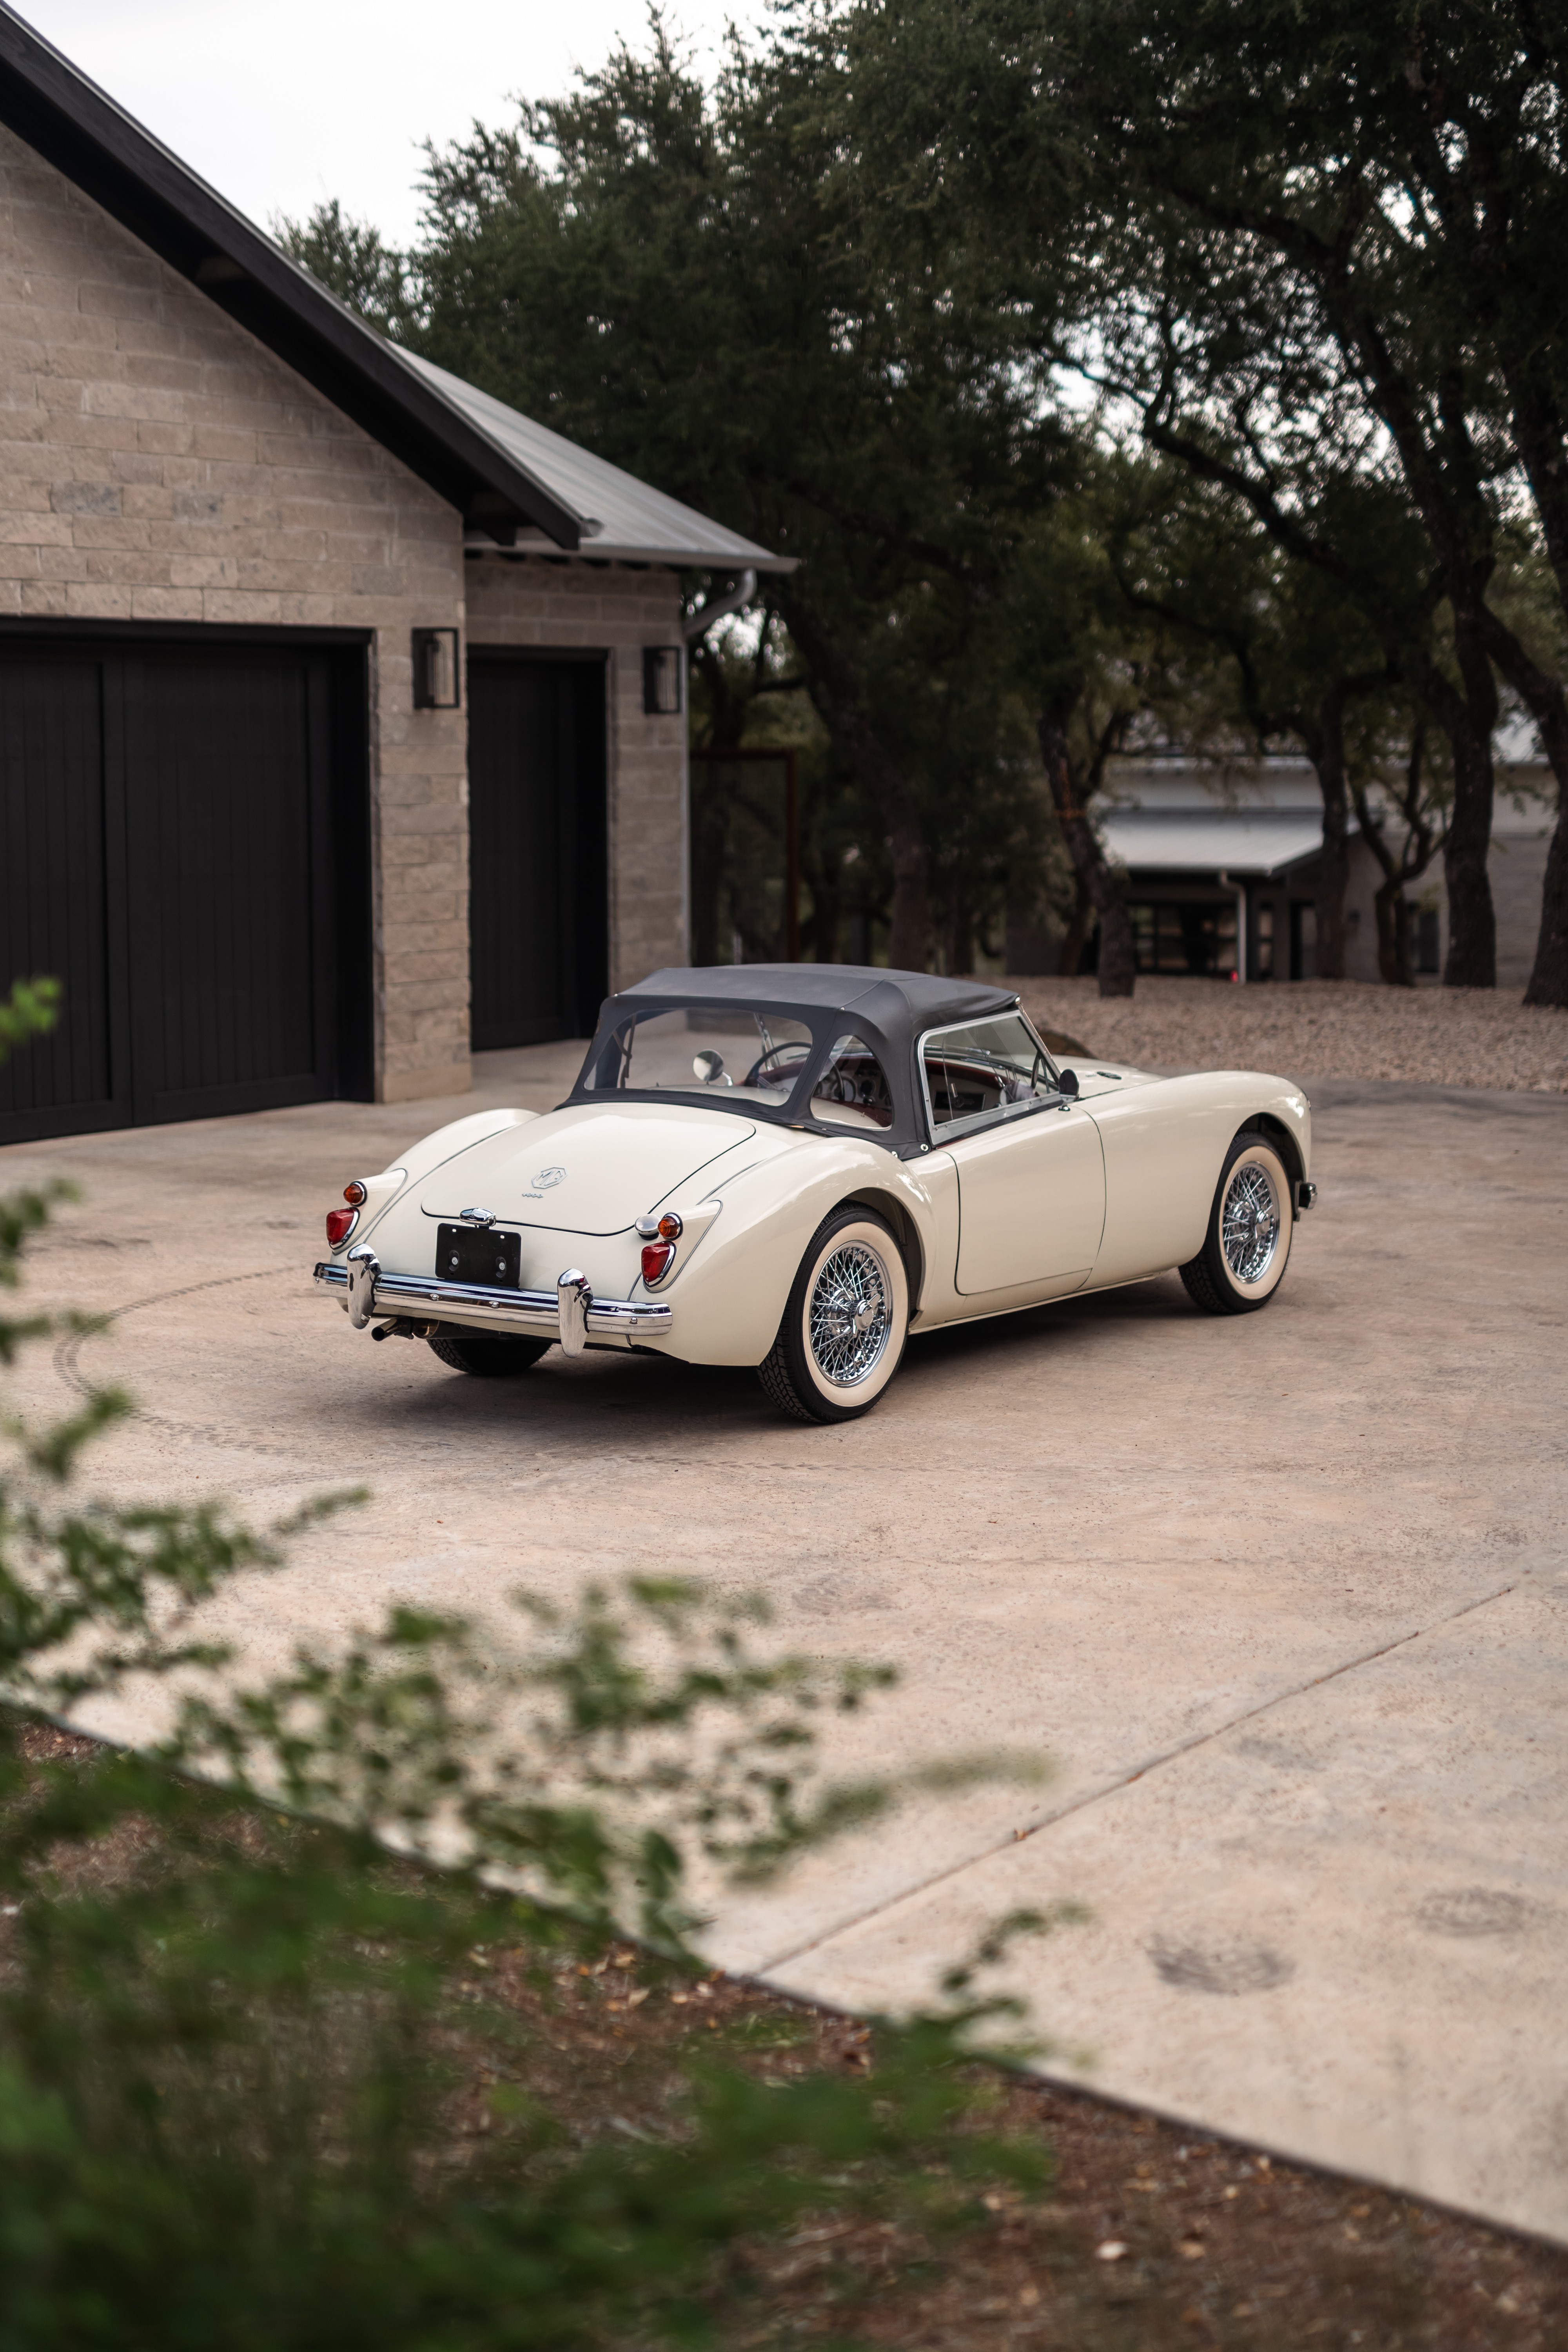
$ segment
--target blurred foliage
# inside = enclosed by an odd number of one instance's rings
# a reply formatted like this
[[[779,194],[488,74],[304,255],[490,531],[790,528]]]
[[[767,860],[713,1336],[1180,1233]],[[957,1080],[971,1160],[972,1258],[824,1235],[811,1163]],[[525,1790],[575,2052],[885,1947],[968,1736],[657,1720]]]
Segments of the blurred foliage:
[[[129,1403],[101,1390],[64,1426],[7,1420],[0,1529],[0,2342],[18,2352],[281,2352],[723,2343],[759,2316],[744,2254],[819,2209],[896,2215],[927,2235],[984,2219],[986,2183],[1036,2193],[1046,2179],[1039,2149],[994,2137],[967,2056],[976,2030],[1005,2031],[1016,2011],[978,1990],[996,1940],[950,1978],[933,2013],[878,2029],[873,2071],[760,2076],[736,2048],[672,2049],[650,2130],[562,2086],[551,2031],[565,1976],[635,1928],[655,1982],[691,1976],[688,1874],[763,1881],[804,1848],[878,1816],[900,1792],[889,1778],[837,1783],[823,1771],[817,1726],[888,1685],[887,1671],[782,1655],[757,1645],[762,1609],[668,1579],[588,1591],[570,1612],[524,1597],[514,1646],[456,1619],[395,1611],[382,1628],[252,1688],[195,1617],[237,1571],[279,1565],[290,1533],[359,1497],[335,1496],[258,1536],[213,1506],[124,1508],[73,1496],[82,1451]],[[128,1690],[172,1727],[158,1745],[69,1763],[35,1761],[40,1719]],[[58,1188],[9,1195],[0,1206],[0,1282],[16,1286],[26,1238],[46,1223]],[[986,1756],[934,1765],[913,1779],[943,1789],[997,1773],[1039,1778],[1037,1761]],[[7,1045],[47,1029],[58,993],[37,982],[0,1008]],[[0,1318],[4,1360],[58,1327],[48,1316]],[[530,1998],[504,2000],[485,1990],[503,1952]]]

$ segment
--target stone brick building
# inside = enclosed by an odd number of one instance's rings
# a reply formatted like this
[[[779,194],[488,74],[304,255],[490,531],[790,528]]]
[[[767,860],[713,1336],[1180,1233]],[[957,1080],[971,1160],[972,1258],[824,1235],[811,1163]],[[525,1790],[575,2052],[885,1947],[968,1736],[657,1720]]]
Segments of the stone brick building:
[[[686,773],[681,576],[707,575],[710,596],[777,559],[376,336],[0,4],[0,990],[17,973],[61,973],[68,1006],[58,1034],[0,1075],[0,1140],[347,1094],[405,1100],[467,1087],[470,1048],[582,1034],[604,990],[686,954]]]

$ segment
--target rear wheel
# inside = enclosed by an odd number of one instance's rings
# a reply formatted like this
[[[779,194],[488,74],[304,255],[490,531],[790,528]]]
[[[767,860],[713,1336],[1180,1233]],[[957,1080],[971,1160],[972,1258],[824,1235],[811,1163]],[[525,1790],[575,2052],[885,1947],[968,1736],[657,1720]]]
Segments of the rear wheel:
[[[1235,1314],[1255,1311],[1268,1302],[1284,1276],[1290,1249],[1294,1213],[1290,1182],[1278,1150],[1258,1134],[1244,1131],[1233,1140],[1217,1186],[1203,1250],[1178,1271],[1190,1296],[1198,1306],[1210,1313]]]
[[[440,1361],[456,1370],[488,1378],[508,1377],[521,1373],[536,1363],[552,1343],[546,1339],[487,1332],[446,1325],[429,1338],[428,1346]]]
[[[793,1418],[823,1423],[848,1421],[869,1410],[890,1381],[901,1358],[909,1327],[909,1283],[901,1251],[889,1226],[874,1213],[851,1203],[831,1213],[816,1234],[797,1273],[773,1349],[759,1369],[760,1382],[772,1401]]]

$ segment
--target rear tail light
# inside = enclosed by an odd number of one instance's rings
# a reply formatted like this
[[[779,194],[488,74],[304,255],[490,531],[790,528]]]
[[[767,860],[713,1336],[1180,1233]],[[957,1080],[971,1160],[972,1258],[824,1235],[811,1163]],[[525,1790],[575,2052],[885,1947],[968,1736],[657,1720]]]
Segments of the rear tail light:
[[[645,1244],[641,1252],[641,1272],[645,1285],[651,1287],[663,1278],[676,1255],[675,1246],[673,1241],[658,1241]]]
[[[368,1197],[367,1186],[358,1180],[352,1180],[344,1188],[342,1198],[348,1206],[327,1213],[326,1232],[329,1244],[334,1250],[350,1237],[357,1223],[358,1212]]]

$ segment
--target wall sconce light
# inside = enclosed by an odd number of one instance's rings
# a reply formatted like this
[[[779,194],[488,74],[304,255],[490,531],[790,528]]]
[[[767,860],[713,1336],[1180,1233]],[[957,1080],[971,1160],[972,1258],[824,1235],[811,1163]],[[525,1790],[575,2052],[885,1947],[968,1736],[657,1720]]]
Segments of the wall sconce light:
[[[455,709],[460,706],[460,673],[458,658],[458,630],[455,627],[416,628],[411,633],[414,684],[413,703],[415,709]]]
[[[683,671],[682,650],[679,646],[645,646],[643,650],[643,707],[645,715],[679,715],[683,708],[682,681]]]

